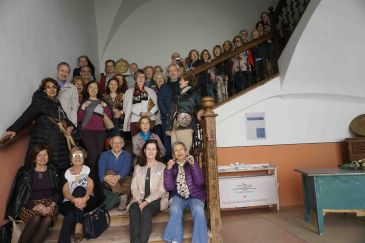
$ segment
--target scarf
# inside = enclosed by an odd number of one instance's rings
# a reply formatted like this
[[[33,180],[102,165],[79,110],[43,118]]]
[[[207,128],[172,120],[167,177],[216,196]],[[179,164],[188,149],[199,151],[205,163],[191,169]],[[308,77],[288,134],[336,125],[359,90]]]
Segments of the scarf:
[[[189,198],[190,194],[190,193],[186,180],[185,176],[185,172],[184,167],[185,161],[181,162],[177,162],[178,171],[176,180],[177,188],[177,193],[182,197],[186,199]]]
[[[140,90],[136,83],[135,88],[133,95],[133,104],[141,103],[143,100],[147,101],[148,99],[148,94],[143,86],[142,90]]]
[[[100,113],[100,108],[101,107],[102,109],[103,110],[100,103],[100,100],[88,100],[85,102],[92,102],[86,107],[85,111],[84,120],[83,118],[81,127],[84,128],[89,122],[93,114],[96,109],[98,110],[98,113]],[[101,115],[103,115],[102,113]]]
[[[138,133],[142,139],[146,142],[150,137],[152,133],[150,132],[152,131],[147,131],[149,132],[145,133],[142,131],[141,131]]]

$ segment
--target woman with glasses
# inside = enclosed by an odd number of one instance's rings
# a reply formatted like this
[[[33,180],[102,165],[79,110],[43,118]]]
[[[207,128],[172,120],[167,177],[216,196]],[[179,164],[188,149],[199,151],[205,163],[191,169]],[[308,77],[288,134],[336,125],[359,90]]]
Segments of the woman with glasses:
[[[31,103],[21,116],[8,128],[2,138],[2,140],[7,139],[11,139],[23,129],[34,122],[31,135],[28,151],[30,151],[34,145],[40,144],[47,145],[52,152],[49,159],[50,163],[54,165],[59,173],[63,172],[68,168],[69,164],[68,150],[67,141],[64,135],[64,133],[70,136],[74,128],[72,123],[68,118],[57,98],[59,87],[56,80],[49,78],[44,78],[36,92],[33,95]]]
[[[155,125],[161,124],[160,114],[159,109],[157,103],[157,96],[154,90],[150,88],[145,85],[146,77],[144,70],[138,69],[134,75],[136,81],[135,86],[131,88],[126,91],[124,100],[123,105],[123,109],[125,116],[124,121],[123,132],[130,132],[132,137],[138,134],[139,131],[138,124],[139,119],[143,116],[147,116],[153,121]]]
[[[64,174],[65,183],[62,188],[64,200],[60,206],[60,211],[64,216],[63,222],[59,238],[59,242],[66,243],[71,242],[71,236],[74,232],[74,242],[80,242],[83,238],[83,230],[84,214],[91,211],[100,205],[101,202],[97,196],[98,192],[96,190],[98,185],[95,185],[90,173],[90,168],[84,164],[87,154],[83,148],[79,147],[74,147],[71,151],[71,166]]]

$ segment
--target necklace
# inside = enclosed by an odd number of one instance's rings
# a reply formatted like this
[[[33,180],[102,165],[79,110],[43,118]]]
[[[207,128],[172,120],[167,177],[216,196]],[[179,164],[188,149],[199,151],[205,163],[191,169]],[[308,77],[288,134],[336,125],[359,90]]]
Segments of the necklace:
[[[35,168],[35,172],[37,172],[38,176],[39,179],[43,179],[43,174],[46,172],[47,168],[46,166],[44,170],[42,167],[42,171],[37,171]]]

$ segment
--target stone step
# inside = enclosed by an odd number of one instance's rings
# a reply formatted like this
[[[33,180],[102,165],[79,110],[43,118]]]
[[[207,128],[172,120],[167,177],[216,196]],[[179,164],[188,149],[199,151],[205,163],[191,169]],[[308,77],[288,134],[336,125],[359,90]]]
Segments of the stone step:
[[[116,209],[118,208],[114,208],[109,211],[109,213],[111,217],[111,221],[110,225],[111,227],[116,226],[120,226],[129,225],[129,215],[121,212]],[[153,217],[152,222],[153,223],[158,223],[167,222],[169,218],[169,214],[168,211],[163,211]],[[53,227],[54,230],[60,230],[62,226],[63,220],[63,216],[59,215],[57,220],[54,226]],[[187,220],[192,220],[191,215],[189,210],[186,210],[184,214],[184,219]]]
[[[129,225],[124,225],[122,226],[111,226],[101,235],[96,239],[91,239],[86,242],[110,243],[113,242],[126,243],[130,243],[129,232]],[[161,223],[153,223],[149,241],[150,242],[158,243],[159,242],[165,242],[162,238],[167,222],[163,222]],[[192,220],[184,220],[184,233],[183,237],[185,242],[191,242],[192,232]],[[55,229],[51,229],[46,239],[45,243],[56,243],[58,240],[60,230]]]
[[[86,242],[97,242],[101,243],[118,242],[122,243],[126,242],[130,242],[129,235],[129,215],[121,212],[116,209],[118,208],[114,208],[109,211],[111,218],[111,223],[109,228],[100,236],[96,239],[91,239]],[[152,223],[153,223],[149,242],[159,243],[166,242],[162,240],[162,236],[166,226],[169,216],[168,211],[164,211],[153,217]],[[45,242],[48,243],[56,243],[59,237],[60,230],[62,226],[63,216],[59,215],[57,220],[55,224],[50,230]],[[191,242],[192,232],[192,218],[189,210],[184,212],[184,242]]]

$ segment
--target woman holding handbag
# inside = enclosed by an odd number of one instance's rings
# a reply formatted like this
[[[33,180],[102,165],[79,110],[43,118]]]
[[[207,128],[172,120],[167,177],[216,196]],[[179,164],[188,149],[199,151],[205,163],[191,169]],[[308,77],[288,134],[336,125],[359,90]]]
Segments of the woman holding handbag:
[[[168,194],[165,189],[163,175],[165,167],[165,164],[161,163],[159,146],[156,140],[147,140],[142,148],[141,155],[138,161],[138,165],[135,168],[132,180],[131,189],[133,197],[132,202],[128,205],[130,220],[130,243],[147,243],[150,235],[152,224],[152,217],[168,207]]]
[[[86,96],[86,100],[82,103],[78,112],[78,120],[81,124],[80,128],[81,130],[81,139],[86,148],[89,153],[89,156],[87,161],[92,171],[94,171],[97,161],[98,156],[100,155],[104,148],[104,144],[106,137],[106,132],[108,124],[112,124],[111,119],[111,112],[106,103],[100,100],[100,95],[97,81],[90,81],[86,87],[87,92]]]
[[[26,223],[25,227],[21,234],[19,241],[20,243],[37,242],[43,242],[48,232],[48,229],[52,226],[56,219],[58,214],[58,208],[57,203],[60,198],[59,189],[60,188],[58,175],[56,169],[52,165],[48,164],[50,152],[48,147],[44,145],[35,145],[31,151],[31,163],[20,168],[17,173],[13,186],[11,190],[7,205],[7,214],[14,219],[19,218]]]
[[[99,196],[100,192],[97,191],[98,187],[94,183],[95,180],[91,178],[90,168],[84,164],[87,154],[83,148],[79,147],[74,147],[71,151],[71,157],[72,165],[64,174],[65,183],[62,188],[64,200],[60,206],[60,212],[64,215],[64,219],[60,234],[59,243],[66,243],[71,242],[71,235],[74,231],[74,242],[80,242],[83,238],[83,232],[84,214],[93,210],[101,204],[102,200]]]
[[[192,144],[192,138],[193,132],[196,127],[196,120],[195,115],[200,121],[200,116],[201,112],[198,112],[200,104],[200,95],[199,91],[195,88],[196,80],[195,76],[189,73],[183,73],[179,81],[179,91],[174,99],[174,102],[169,113],[168,112],[167,129],[166,134],[171,136],[171,143],[178,141],[183,142],[186,146],[188,152],[190,151]]]
[[[57,98],[57,95],[59,91],[59,87],[57,81],[51,78],[46,78],[42,80],[38,90],[34,92],[31,103],[21,116],[9,127],[3,136],[2,141],[6,138],[11,139],[23,129],[34,121],[34,125],[31,134],[28,149],[28,155],[33,146],[38,144],[47,145],[53,153],[49,155],[49,160],[57,170],[59,174],[64,172],[69,166],[69,160],[67,142],[65,134],[71,135],[74,127],[71,121],[67,117],[60,103]],[[64,132],[60,131],[59,122],[61,122],[65,125]]]

